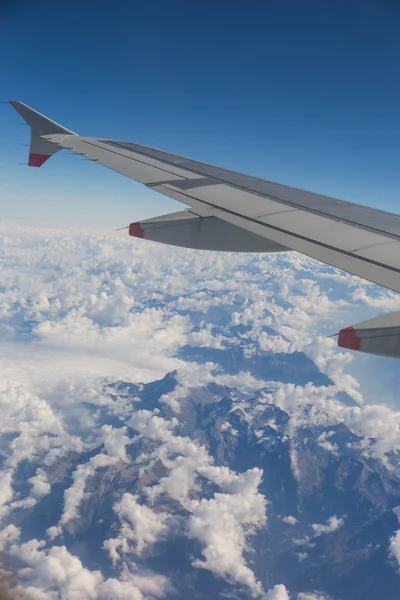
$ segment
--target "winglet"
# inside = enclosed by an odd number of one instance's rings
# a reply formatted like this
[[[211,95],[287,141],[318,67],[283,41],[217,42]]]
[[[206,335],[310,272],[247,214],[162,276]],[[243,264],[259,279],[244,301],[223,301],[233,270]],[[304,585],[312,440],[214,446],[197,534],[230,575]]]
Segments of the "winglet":
[[[40,167],[52,156],[62,148],[59,145],[47,138],[48,136],[57,135],[77,135],[71,131],[19,101],[9,101],[12,107],[18,112],[31,128],[31,134],[30,151],[28,165],[32,167]]]

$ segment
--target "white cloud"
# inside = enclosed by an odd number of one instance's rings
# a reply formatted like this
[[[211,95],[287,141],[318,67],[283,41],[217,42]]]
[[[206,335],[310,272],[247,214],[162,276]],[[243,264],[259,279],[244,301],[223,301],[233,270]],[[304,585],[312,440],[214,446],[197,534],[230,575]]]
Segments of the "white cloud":
[[[169,469],[169,473],[159,480],[158,484],[146,490],[149,497],[153,500],[163,492],[179,502],[192,514],[188,519],[187,532],[188,537],[198,539],[203,545],[204,561],[196,560],[195,566],[206,568],[223,577],[230,577],[239,582],[248,586],[253,593],[260,594],[263,588],[247,565],[243,554],[246,547],[247,536],[266,524],[266,499],[258,491],[262,475],[262,470],[255,468],[241,474],[236,474],[226,467],[214,466],[205,448],[187,438],[174,435],[172,429],[177,423],[176,418],[169,422],[149,411],[139,411],[132,416],[128,424],[143,436],[159,442],[160,446],[153,452]],[[225,493],[216,493],[211,499],[191,499],[189,493],[193,490],[199,490],[196,481],[199,473],[220,487]],[[111,540],[106,545],[112,559],[118,560],[118,547],[127,552],[128,543]],[[161,527],[158,517],[144,510],[145,515],[137,508],[135,500],[135,510],[141,516],[147,516],[157,528]],[[126,532],[122,537],[127,540]]]
[[[258,340],[261,349],[265,352],[271,351],[277,353],[290,353],[294,351],[294,346],[289,342],[279,335],[273,335],[262,332],[259,337]]]
[[[389,551],[390,555],[397,560],[398,566],[400,570],[400,530],[395,533],[393,537],[390,538]]]
[[[337,444],[329,440],[334,432],[323,432],[316,440],[318,445],[325,450],[330,452],[333,454],[337,454],[339,449]]]
[[[128,462],[128,458],[126,454],[126,446],[131,442],[130,437],[126,435],[127,427],[115,428],[109,425],[103,425],[101,429],[103,443],[108,456],[118,458],[124,462]]]
[[[118,551],[119,547],[123,553],[132,552],[138,555],[142,554],[143,550],[147,547],[155,543],[160,536],[167,531],[167,524],[168,514],[163,512],[156,512],[145,505],[138,503],[138,496],[129,493],[125,493],[119,502],[114,505],[114,510],[118,515],[122,523],[119,533],[118,538],[106,540],[102,546],[109,551],[110,558],[115,562],[119,560],[120,556]]]
[[[150,503],[163,494],[181,503],[191,516],[186,521],[186,534],[200,541],[202,556],[195,564],[231,581],[240,582],[256,594],[264,593],[245,556],[254,532],[265,526],[266,500],[258,491],[262,473],[258,468],[239,474],[226,467],[216,466],[203,445],[176,434],[181,399],[191,388],[213,382],[251,392],[268,385],[269,392],[260,402],[272,402],[290,414],[288,434],[305,425],[329,426],[342,422],[363,439],[365,453],[383,459],[386,453],[400,448],[400,413],[379,405],[362,406],[363,388],[350,373],[352,354],[338,350],[333,340],[323,336],[337,331],[337,324],[360,309],[391,309],[398,306],[398,297],[390,293],[379,296],[375,287],[296,254],[275,256],[224,255],[177,250],[94,233],[0,225],[2,264],[2,287],[0,296],[1,362],[0,391],[0,435],[12,438],[3,445],[6,470],[0,476],[0,516],[9,514],[14,507],[28,507],[52,490],[47,469],[70,450],[90,450],[103,442],[105,451],[74,469],[72,486],[65,492],[65,504],[60,523],[48,528],[49,546],[35,540],[18,546],[18,530],[7,528],[0,533],[0,542],[24,556],[28,567],[19,573],[32,598],[51,600],[59,596],[75,600],[80,584],[87,598],[130,598],[159,597],[168,587],[168,581],[155,574],[128,573],[106,581],[101,573],[89,571],[63,547],[50,544],[78,514],[88,481],[98,468],[127,463],[131,430],[152,442],[150,454],[141,458],[164,463],[167,473],[157,483],[144,489],[140,498],[128,493],[115,503],[120,525],[117,536],[106,541],[105,547],[115,562],[129,552],[140,555],[169,533],[170,518]],[[233,341],[212,331],[208,316],[218,309],[232,315],[231,325],[245,324],[250,354],[257,341],[264,352],[304,351],[335,384],[329,387],[301,386],[260,381],[249,373],[227,375],[212,364],[187,364],[175,357],[178,347],[188,344],[221,348]],[[151,381],[177,368],[177,388],[160,399],[175,410],[177,419],[164,420],[157,411],[136,411],[130,398],[106,396],[103,385],[118,380]],[[29,480],[31,496],[13,501],[12,476],[22,460],[35,461],[36,473]],[[201,498],[200,480],[203,476],[219,489],[212,497]],[[338,391],[346,391],[361,405],[352,409],[335,400]],[[281,585],[266,593],[267,600],[288,600],[288,591]],[[333,516],[326,525],[314,525],[316,536],[331,531],[341,520]],[[322,433],[318,443],[331,453],[338,450],[332,438]],[[294,444],[290,450],[293,471],[299,479],[302,474]],[[120,420],[120,428],[102,424],[103,412]],[[391,553],[396,556],[397,535],[391,541]],[[294,526],[296,519],[290,515],[282,520]],[[277,335],[267,334],[262,328],[273,327]],[[255,415],[244,406],[249,423]],[[300,541],[306,548],[311,545],[308,537]],[[354,310],[352,296],[360,303]]]
[[[15,468],[23,459],[32,460],[38,453],[50,451],[53,447],[59,447],[71,437],[66,433],[61,418],[55,414],[48,402],[35,396],[24,390],[22,386],[8,382],[2,389],[0,384],[0,410],[2,417],[0,424],[0,435],[15,434],[14,438],[7,446],[7,458],[4,465]]]
[[[254,487],[241,494],[217,494],[209,500],[191,501],[189,505],[192,514],[188,522],[188,536],[199,540],[203,545],[204,562],[199,559],[194,562],[195,566],[206,568],[219,575],[232,578],[236,581],[248,586],[252,593],[256,595],[262,593],[261,583],[257,581],[252,571],[246,564],[243,554],[246,547],[246,536],[252,533],[266,523],[265,512],[265,499]]]
[[[273,589],[269,590],[263,598],[263,600],[290,600],[290,596],[286,588],[283,584],[277,584],[279,585],[275,585]]]
[[[359,404],[363,404],[363,396],[360,392],[360,384],[353,376],[344,372],[346,367],[352,362],[353,358],[352,354],[348,352],[338,351],[337,342],[333,338],[316,336],[309,345],[304,348],[305,353],[313,360],[319,369],[323,372],[335,383],[336,389],[347,393]]]
[[[6,471],[0,472],[0,521],[8,513],[10,509],[8,505],[11,501],[13,497],[12,479],[13,475],[13,470],[8,470]]]
[[[400,450],[400,411],[396,411],[384,405],[368,405],[357,407],[348,407],[335,399],[336,387],[317,387],[312,384],[304,386],[277,383],[274,391],[265,395],[265,400],[274,404],[288,413],[291,417],[289,425],[294,431],[296,427],[311,425],[327,426],[343,423],[355,434],[365,439],[365,452],[377,458],[383,459],[388,452]]]
[[[0,531],[0,552],[5,551],[10,544],[14,542],[18,541],[21,533],[19,528],[12,524],[10,524]]]
[[[315,544],[314,543],[310,543],[310,537],[306,536],[304,538],[300,539],[292,538],[292,541],[293,545],[298,546],[305,546],[309,548],[311,548],[315,547]]]
[[[335,514],[327,520],[326,524],[312,524],[311,526],[313,530],[316,537],[324,534],[328,534],[333,532],[338,529],[344,525],[344,521],[342,518],[338,518]]]
[[[308,554],[304,552],[305,553],[297,553],[297,555],[296,555],[300,563],[307,559],[309,555]]]
[[[178,419],[172,419],[168,421],[147,410],[141,410],[135,412],[127,423],[131,427],[140,433],[143,437],[162,442],[167,442],[171,437],[171,430],[178,425]]]
[[[72,476],[74,482],[64,493],[64,510],[59,523],[60,526],[64,526],[69,522],[75,519],[79,516],[78,510],[79,506],[83,499],[87,480],[89,477],[94,475],[97,468],[109,466],[118,462],[118,458],[113,457],[103,454],[98,454],[91,458],[89,462],[77,467]]]
[[[317,592],[318,593],[299,593],[297,597],[297,600],[329,600],[326,596]]]
[[[136,573],[124,573],[120,580],[110,579],[105,579],[100,571],[91,571],[83,566],[79,558],[70,553],[65,546],[54,546],[47,549],[44,541],[33,539],[20,545],[13,543],[9,551],[27,566],[19,570],[20,579],[24,582],[24,586],[17,586],[16,591],[23,591],[28,594],[30,598],[46,598],[50,600],[61,597],[66,600],[112,600],[116,598],[138,600],[162,596],[168,588],[168,580],[164,577],[150,572]]]
[[[88,478],[94,475],[98,468],[110,466],[116,464],[120,461],[127,462],[125,446],[131,442],[130,438],[126,434],[127,428],[125,427],[115,429],[105,424],[101,429],[101,441],[103,441],[107,454],[101,453],[94,456],[86,463],[78,466],[72,475],[73,483],[64,493],[64,509],[58,527],[62,527],[79,516],[78,509],[84,497],[85,489]],[[47,534],[52,537],[61,530],[50,528]]]
[[[47,495],[51,490],[51,486],[48,482],[46,473],[40,468],[38,468],[35,475],[28,479],[28,483],[30,483],[32,487],[32,495],[36,498],[40,498],[45,495]]]
[[[289,516],[282,518],[283,522],[284,522],[290,525],[295,525],[299,522],[297,518],[294,517],[289,515]]]
[[[368,288],[362,287],[358,287],[352,294],[353,301],[358,302],[362,302],[368,306],[385,311],[400,311],[400,295],[389,290],[379,289],[378,295],[374,296],[368,294]]]

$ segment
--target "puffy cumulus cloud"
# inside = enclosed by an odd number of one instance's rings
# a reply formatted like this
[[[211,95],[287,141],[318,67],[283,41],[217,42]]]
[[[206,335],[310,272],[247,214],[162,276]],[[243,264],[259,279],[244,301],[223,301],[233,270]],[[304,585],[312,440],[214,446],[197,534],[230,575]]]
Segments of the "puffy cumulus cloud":
[[[178,369],[176,378],[178,384],[172,391],[162,395],[160,400],[165,403],[177,414],[180,412],[180,400],[185,397],[190,393],[190,389],[207,385],[208,383],[213,382],[219,385],[233,388],[237,388],[244,392],[250,393],[258,390],[262,387],[266,386],[268,382],[255,377],[248,372],[242,371],[234,375],[222,373],[220,368],[216,367],[212,362],[202,363],[203,364],[189,363]]]
[[[258,379],[250,374],[249,372],[243,371],[235,375],[217,374],[213,377],[213,381],[218,384],[236,388],[242,391],[250,393],[258,390],[262,387],[268,386],[272,382],[269,382]]]
[[[205,560],[196,560],[194,564],[199,567],[206,568],[221,576],[233,578],[234,580],[247,586],[255,596],[262,593],[261,583],[257,581],[253,572],[247,565],[243,554],[246,547],[246,538],[266,523],[265,511],[266,503],[265,498],[257,492],[257,487],[249,487],[241,493],[227,494],[216,493],[213,498],[208,500],[204,498],[200,501],[194,500],[189,503],[189,508],[192,513],[188,521],[187,535],[200,541],[203,545],[202,552]]]
[[[308,546],[306,547],[311,548],[315,547],[315,544],[314,543],[310,543],[310,538],[307,536],[306,536],[302,539],[300,539],[292,538],[292,542],[294,546]]]
[[[343,423],[354,433],[364,439],[363,444],[366,454],[385,461],[385,455],[392,451],[400,451],[400,411],[396,411],[384,405],[369,405],[350,407],[344,405],[335,398],[336,390],[335,386],[325,387],[317,387],[310,383],[305,386],[277,383],[274,390],[264,394],[264,401],[274,404],[289,414],[291,418],[289,422],[289,431],[298,427],[313,425],[328,426]]]
[[[37,499],[48,494],[51,490],[51,486],[48,482],[46,473],[42,468],[38,468],[35,475],[28,479],[28,483],[30,483],[32,487],[32,495]]]
[[[178,420],[174,417],[169,421],[147,410],[136,411],[128,422],[129,426],[139,432],[141,436],[160,443],[152,453],[152,457],[160,459],[169,470],[168,474],[159,480],[158,484],[146,489],[148,496],[152,498],[164,493],[184,504],[188,501],[190,491],[197,488],[196,479],[199,474],[205,477],[227,492],[234,493],[258,487],[262,474],[261,469],[254,468],[238,475],[227,467],[215,466],[211,457],[204,446],[184,436],[174,435],[173,430],[179,424]],[[157,413],[157,409],[153,412]]]
[[[13,498],[12,482],[15,470],[22,461],[34,461],[41,460],[49,466],[54,461],[60,452],[71,450],[81,450],[83,446],[82,441],[74,435],[70,435],[65,428],[63,416],[46,400],[30,393],[20,384],[8,381],[0,382],[0,410],[2,417],[0,421],[0,440],[7,440],[3,445],[3,455],[5,459],[3,463],[3,470],[0,474],[0,518],[5,516],[11,510],[17,508],[29,508],[33,506],[38,498],[50,492],[50,487],[43,469],[39,468],[34,476],[28,480],[32,487],[32,497],[18,500],[10,504]]]
[[[33,539],[20,545],[15,543],[10,546],[9,550],[10,554],[26,565],[19,570],[19,576],[24,585],[19,585],[14,588],[14,592],[26,594],[30,598],[52,600],[56,598],[62,598],[66,600],[113,600],[117,598],[137,600],[143,600],[162,596],[170,586],[167,578],[150,572],[136,573],[125,572],[120,580],[112,579],[105,579],[100,571],[92,571],[84,567],[80,559],[69,552],[65,546],[54,546],[48,549],[43,541]]]
[[[129,239],[108,238],[76,232],[72,237],[69,232],[20,229],[22,235],[18,239],[7,236],[2,245],[4,284],[1,295],[3,323],[2,354],[5,358],[4,366],[12,378],[41,393],[63,380],[76,382],[105,375],[145,380],[153,379],[180,364],[172,356],[176,348],[183,343],[189,323],[186,318],[173,313],[167,308],[154,308],[146,306],[147,298],[155,291],[162,295],[174,291],[169,283],[178,284],[177,295],[189,285],[184,276],[177,278],[174,254],[162,252],[153,248],[144,260],[144,246],[132,244]],[[159,360],[151,360],[155,349]],[[23,323],[22,327],[15,326],[14,322]],[[28,344],[19,344],[20,339]],[[13,325],[6,320],[13,319]]]
[[[40,322],[34,330],[36,351],[40,353],[42,360],[47,360],[52,365],[54,377],[62,380],[60,369],[66,366],[71,373],[73,380],[77,381],[104,376],[104,372],[119,379],[139,381],[148,381],[159,377],[179,366],[181,362],[173,357],[178,347],[184,344],[190,325],[188,318],[170,314],[163,309],[146,308],[133,314],[129,313],[125,324],[116,326],[103,326],[86,317],[84,309],[71,309],[67,315],[56,320]],[[152,360],[155,350],[158,356],[157,362]],[[32,362],[25,357],[28,365]]]
[[[149,411],[142,410],[133,415],[128,424],[146,438],[160,443],[152,454],[152,458],[160,459],[168,469],[168,474],[159,480],[159,483],[145,490],[150,498],[154,500],[158,495],[165,494],[184,504],[187,500],[190,491],[197,488],[196,481],[200,469],[211,464],[212,460],[204,447],[186,437],[174,435],[172,430],[178,425],[178,421],[175,417],[169,421]]]
[[[84,568],[79,559],[68,552],[65,546],[55,546],[48,550],[45,549],[45,542],[33,539],[19,546],[14,545],[10,549],[10,553],[16,556],[27,565],[20,573],[21,578],[34,588],[41,588],[45,591],[60,591],[64,597],[69,598],[88,597],[93,597],[96,589],[102,581],[102,574],[98,571],[90,571]]]
[[[6,284],[2,297],[4,314],[29,322],[29,349],[8,343],[2,354],[7,357],[7,368],[15,378],[41,393],[49,385],[67,380],[75,382],[101,377],[106,373],[112,377],[133,381],[154,379],[182,364],[172,355],[184,342],[221,347],[221,337],[212,336],[207,322],[210,311],[234,306],[232,322],[252,324],[252,335],[266,351],[287,352],[304,349],[318,334],[321,326],[333,323],[347,307],[341,299],[332,299],[325,286],[329,279],[340,287],[340,293],[345,295],[356,279],[300,255],[259,255],[204,253],[142,242],[119,236],[106,236],[102,233],[7,224],[3,228],[3,251]],[[187,315],[187,311],[204,315],[199,331],[192,331]],[[269,336],[261,332],[262,325],[271,326],[281,335]],[[157,361],[152,358],[156,351]]]
[[[21,532],[19,528],[12,524],[10,524],[0,531],[0,552],[3,552],[10,544],[15,542],[19,540]]]
[[[279,584],[274,586],[274,588],[270,590],[263,596],[263,600],[290,600],[290,596],[286,588],[283,584]]]
[[[289,455],[291,467],[294,478],[298,481],[300,481],[301,473],[299,466],[299,458],[298,453],[296,447],[292,444],[291,443],[289,450]],[[290,423],[289,425],[291,430],[292,428],[292,424]]]
[[[237,493],[248,492],[253,493],[258,487],[261,481],[263,473],[261,469],[255,467],[245,472],[238,474],[233,471],[229,468],[225,466],[214,466],[209,458],[209,464],[202,464],[198,469],[199,473],[216,484],[225,491],[231,493]]]
[[[8,514],[15,507],[26,508],[51,491],[47,468],[70,450],[89,450],[102,442],[104,450],[74,470],[71,487],[65,491],[63,512],[60,522],[47,530],[53,541],[78,514],[88,481],[98,469],[128,461],[127,450],[131,432],[151,440],[148,461],[162,461],[167,473],[155,485],[145,488],[140,498],[125,494],[114,507],[120,526],[117,536],[106,541],[105,547],[115,561],[128,551],[140,556],[167,532],[171,521],[150,502],[163,494],[181,503],[189,514],[186,533],[200,542],[203,557],[195,564],[248,586],[255,595],[264,593],[244,557],[251,535],[265,524],[266,500],[258,491],[262,473],[256,468],[240,474],[214,464],[203,445],[176,434],[178,419],[164,420],[157,411],[134,411],[134,400],[105,393],[103,385],[117,380],[145,382],[164,376],[166,372],[178,369],[176,390],[160,398],[179,415],[180,400],[192,388],[212,381],[251,392],[268,385],[245,372],[229,376],[212,365],[187,364],[176,357],[177,349],[186,344],[221,348],[235,341],[214,332],[209,323],[222,318],[231,325],[246,325],[246,337],[265,352],[292,352],[303,349],[335,383],[329,388],[268,383],[269,391],[260,402],[274,402],[290,414],[289,430],[311,423],[324,426],[343,421],[358,435],[378,440],[365,443],[365,451],[379,457],[400,446],[400,419],[397,413],[381,407],[347,408],[334,399],[338,391],[346,391],[361,404],[362,398],[357,382],[347,373],[351,355],[337,350],[333,341],[322,337],[347,315],[352,296],[366,309],[385,308],[365,298],[377,298],[374,287],[297,254],[271,256],[206,253],[169,248],[102,233],[0,224],[2,284],[0,292],[0,318],[2,369],[0,380],[0,436],[7,436],[5,469],[0,478],[0,516]],[[19,574],[31,598],[134,598],[158,597],[169,587],[165,579],[154,574],[127,573],[116,579],[105,579],[101,573],[87,570],[66,548],[35,540],[19,546],[17,529],[4,529],[0,542],[27,563]],[[21,461],[35,459],[36,472],[29,480],[32,496],[13,502],[12,477]],[[218,490],[212,497],[201,498],[199,480],[204,477]],[[289,597],[284,586],[277,586],[267,594],[268,600]],[[120,429],[102,423],[103,414],[120,420]],[[291,448],[292,467],[301,477],[295,447]],[[321,444],[334,444],[330,438],[320,439]],[[384,302],[396,302],[390,293]],[[250,421],[252,412],[244,408]],[[265,332],[272,327],[276,334]]]
[[[190,333],[187,337],[187,344],[198,347],[211,347],[219,349],[223,349],[224,345],[223,343],[224,339],[222,335],[214,335],[211,330],[213,325],[202,322],[200,331],[194,331]]]
[[[299,593],[297,596],[297,600],[328,600],[330,599],[326,596],[322,594],[317,592],[312,592],[314,593]]]
[[[11,501],[13,497],[12,479],[13,475],[13,471],[11,469],[6,471],[0,472],[0,520],[9,512],[10,508],[8,505]]]
[[[295,345],[286,340],[280,335],[269,335],[262,331],[258,339],[259,345],[261,349],[266,352],[285,353],[290,353],[294,351]]]
[[[311,526],[314,532],[314,538],[324,534],[328,534],[333,532],[338,529],[344,525],[344,521],[342,518],[338,518],[335,514],[327,520],[326,524],[312,524]]]
[[[285,517],[281,520],[284,520],[282,521],[290,525],[295,525],[299,522],[298,519],[290,515],[286,517]]]
[[[362,287],[358,287],[352,294],[352,299],[356,302],[361,302],[368,306],[385,311],[400,311],[400,295],[389,290],[384,290],[376,286],[372,286],[369,288],[364,286]],[[374,295],[370,294],[371,288],[375,293]]]
[[[394,536],[390,538],[389,549],[389,554],[394,558],[395,558],[398,564],[399,570],[400,568],[400,530],[396,532]]]
[[[101,437],[107,454],[101,453],[95,455],[86,463],[78,466],[72,475],[73,483],[64,493],[64,509],[60,519],[58,528],[54,527],[49,528],[47,532],[51,539],[61,532],[60,527],[62,527],[79,516],[78,509],[84,497],[86,484],[89,477],[93,476],[98,468],[110,466],[116,464],[120,461],[126,462],[128,459],[126,453],[126,445],[130,443],[130,437],[126,435],[127,428],[125,427],[115,429],[105,424],[101,429]]]
[[[156,512],[147,506],[138,503],[138,496],[128,493],[124,493],[120,501],[114,504],[114,510],[118,515],[122,523],[119,533],[118,538],[106,540],[103,545],[104,549],[108,550],[111,559],[114,562],[118,561],[120,557],[118,551],[119,547],[123,553],[132,552],[138,555],[142,554],[143,550],[147,547],[155,543],[160,536],[168,530],[167,526],[168,514],[163,512]]]
[[[320,286],[311,280],[299,280],[293,271],[291,274],[291,289],[285,286],[282,291],[282,299],[290,297],[290,302],[293,307],[282,319],[282,323],[293,323],[293,317],[297,318],[300,317],[305,325],[310,325],[312,316],[316,319],[322,316],[330,315],[334,312],[338,312],[338,307],[342,307],[342,301],[336,302],[330,300],[326,292],[321,290]]]
[[[8,357],[6,365],[13,377],[40,391],[61,381],[78,382],[100,378],[106,373],[110,377],[134,381],[154,379],[183,364],[173,356],[177,348],[186,342],[221,347],[221,336],[214,339],[207,324],[209,311],[240,305],[240,311],[233,310],[232,323],[251,324],[249,336],[258,341],[265,351],[286,352],[306,349],[320,356],[317,339],[321,326],[333,323],[345,308],[342,300],[333,300],[322,286],[328,278],[342,282],[342,295],[355,279],[300,255],[254,255],[203,253],[138,242],[122,237],[62,229],[26,228],[20,225],[7,226],[3,238],[7,285],[3,296],[6,313],[30,323],[31,335],[28,348],[9,343],[2,354]],[[344,374],[351,354],[337,352],[333,344],[319,368],[328,371],[339,388],[359,395],[355,381]],[[199,331],[193,331],[186,311],[204,313]],[[268,335],[260,330],[265,326],[272,326],[279,335]],[[170,396],[169,401],[178,411],[179,397]],[[244,378],[238,385],[252,384]]]
[[[147,575],[138,575],[126,574],[125,577],[118,579],[111,578],[106,580],[99,586],[98,593],[96,597],[100,600],[140,600],[151,599],[163,596],[171,587],[165,577],[151,573]]]
[[[308,558],[309,554],[304,552],[302,553],[297,553],[296,555],[299,562],[302,562]]]
[[[145,438],[151,439],[155,441],[166,442],[170,440],[172,436],[171,431],[173,429],[179,424],[179,421],[175,418],[167,420],[159,416],[157,409],[153,412],[146,410],[141,410],[134,413],[127,423],[128,426],[137,431]]]
[[[180,399],[186,397],[191,388],[203,386],[216,379],[215,378],[213,371],[215,367],[214,363],[208,362],[201,364],[191,363],[185,364],[177,371],[177,381],[178,385],[170,392],[161,396],[160,400],[168,405],[174,412],[179,413],[180,409]]]
[[[262,471],[257,467],[239,475],[226,467],[214,465],[205,447],[185,437],[174,435],[173,430],[178,421],[173,417],[172,423],[149,411],[139,411],[130,418],[129,425],[143,436],[160,443],[152,455],[161,461],[170,470],[157,484],[146,489],[148,497],[153,500],[161,494],[165,494],[178,501],[190,512],[187,527],[187,537],[198,539],[202,543],[204,560],[199,559],[194,562],[195,566],[205,568],[223,577],[228,577],[249,587],[253,594],[262,594],[262,587],[247,564],[244,555],[247,537],[266,524],[266,498],[257,491],[262,479]],[[157,515],[137,504],[137,499],[125,495],[124,509],[141,522],[144,532],[152,537],[155,529],[158,534],[163,532],[166,522],[166,515]],[[114,562],[119,558],[118,550],[127,551],[129,539],[135,540],[136,531],[132,534],[128,529],[116,540],[108,540],[105,546]],[[219,492],[209,499],[196,499],[190,495],[199,489],[196,480],[200,474],[218,486],[224,493]],[[121,513],[121,505],[117,505],[116,509]],[[146,519],[146,526],[142,523]]]
[[[265,351],[290,353],[296,351],[304,351],[317,365],[319,369],[334,381],[338,391],[345,391],[359,403],[363,400],[357,380],[346,372],[353,358],[351,353],[340,351],[334,339],[320,336],[322,332],[329,335],[338,331],[338,322],[348,312],[353,312],[352,306],[346,301],[340,299],[334,300],[315,282],[321,270],[321,265],[308,265],[308,271],[315,281],[308,278],[303,279],[297,270],[297,258],[288,260],[287,257],[274,264],[273,279],[269,281],[272,288],[262,301],[253,297],[251,285],[246,287],[249,291],[245,308],[240,312],[235,312],[232,317],[232,324],[254,325],[248,337],[257,337],[261,347]],[[272,327],[279,335],[268,334],[264,331],[260,333],[262,326]],[[285,263],[292,266],[291,270],[282,271]],[[344,286],[340,293],[345,296],[348,289]],[[344,277],[343,282],[348,283],[350,278]],[[302,265],[303,270],[309,259]],[[264,284],[260,282],[261,289]]]
[[[64,509],[60,519],[59,526],[64,526],[71,521],[77,518],[79,515],[78,509],[84,497],[85,489],[88,478],[94,475],[97,468],[110,466],[118,461],[118,458],[113,457],[100,453],[91,458],[88,463],[78,466],[72,475],[73,483],[64,493]],[[51,529],[50,535],[56,531]]]
[[[305,353],[314,361],[318,368],[330,378],[335,384],[336,390],[345,392],[355,400],[359,404],[363,404],[363,396],[360,390],[360,383],[351,375],[345,372],[345,368],[353,361],[353,356],[348,352],[339,351],[335,340],[329,337],[316,336],[309,345],[304,347]]]
[[[201,465],[201,454],[208,460],[209,460],[204,449],[201,448],[196,444],[191,445],[189,441],[183,444],[173,442],[178,440],[174,440],[165,448],[161,449],[159,456],[164,464],[169,470],[169,474],[161,479],[158,484],[146,489],[147,494],[153,501],[158,497],[164,494],[186,506],[189,495],[192,490],[198,491],[199,487],[196,482],[199,473],[198,469]],[[172,459],[174,445],[176,448],[176,452],[184,452],[184,454],[179,454]]]
[[[25,590],[17,589],[14,583],[12,573],[6,569],[0,567],[0,596],[1,600],[30,600],[30,598],[34,598],[33,596],[29,597]],[[49,597],[47,595],[45,600]],[[40,598],[37,599],[40,600]]]
[[[126,446],[131,442],[130,437],[126,435],[127,427],[115,428],[109,425],[103,425],[101,429],[103,444],[108,456],[117,458],[126,463],[128,459],[126,452]]]
[[[12,434],[13,438],[7,447],[7,457],[5,462],[6,466],[15,468],[22,460],[31,460],[40,453],[49,451],[53,448],[61,446],[71,438],[64,429],[62,418],[56,414],[48,402],[29,393],[18,384],[7,383],[0,391],[0,410],[2,417],[0,424],[0,435]]]
[[[316,440],[319,446],[325,450],[332,453],[333,454],[338,454],[338,449],[339,451],[338,445],[335,443],[330,441],[330,439],[334,433],[335,432],[323,432]]]

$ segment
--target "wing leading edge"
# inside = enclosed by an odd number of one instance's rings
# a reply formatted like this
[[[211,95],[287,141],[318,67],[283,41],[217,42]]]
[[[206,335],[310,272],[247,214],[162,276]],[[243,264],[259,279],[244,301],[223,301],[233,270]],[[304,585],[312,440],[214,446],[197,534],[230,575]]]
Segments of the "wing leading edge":
[[[176,245],[217,250],[270,252],[284,250],[294,250],[385,287],[400,292],[400,216],[267,181],[145,146],[133,143],[77,135],[20,102],[12,101],[12,105],[32,127],[32,144],[43,144],[46,158],[65,148],[133,179],[154,190],[190,206],[190,215],[180,219],[168,216],[169,224],[161,224],[164,218],[159,218],[145,225],[147,238]]]

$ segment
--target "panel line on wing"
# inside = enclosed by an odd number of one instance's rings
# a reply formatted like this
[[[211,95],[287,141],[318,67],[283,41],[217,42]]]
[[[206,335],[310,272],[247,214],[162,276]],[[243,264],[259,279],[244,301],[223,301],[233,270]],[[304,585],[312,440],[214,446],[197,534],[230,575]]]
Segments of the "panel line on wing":
[[[193,198],[189,194],[185,194],[180,190],[180,194],[186,197],[192,201],[195,201],[209,206],[215,209],[232,215],[247,221],[255,223],[269,229],[271,229],[309,243],[338,253],[384,269],[400,274],[400,269],[362,256],[363,255],[356,255],[348,251],[342,249],[313,239],[280,227],[265,223],[255,218],[249,217],[226,208],[222,208],[210,202]]]
[[[291,213],[296,212],[302,212],[301,210],[294,208],[292,209],[286,210],[282,210],[270,213],[259,215],[253,218],[258,219],[268,218],[275,215]]]
[[[215,185],[222,185],[222,182],[206,177],[202,177],[195,179],[181,179],[173,181],[170,180],[166,181],[161,181],[153,182],[147,185],[150,189],[157,186],[161,186],[170,187],[171,189],[175,189],[179,191],[184,190],[210,186]]]
[[[176,173],[168,170],[158,166],[150,165],[144,161],[140,160],[135,157],[125,155],[110,149],[97,145],[92,142],[88,142],[87,140],[81,140],[82,143],[92,146],[99,149],[119,156],[122,158],[136,162],[145,166],[151,168],[167,173],[174,176],[175,178],[180,176]],[[147,186],[152,183],[150,182],[144,184]],[[154,159],[157,160],[159,159]],[[185,169],[180,169],[183,170]]]
[[[238,189],[262,198],[266,198],[284,205],[290,206],[295,210],[303,211],[309,214],[313,214],[318,215],[326,219],[356,227],[362,230],[371,232],[399,242],[400,237],[387,231],[379,229],[341,217],[336,216],[316,209],[311,209],[295,202],[283,200],[271,194],[264,194],[225,180],[224,179],[215,177],[215,183],[224,183],[229,187]],[[160,162],[174,167],[174,163],[142,151],[133,149],[118,143],[108,140],[103,143],[109,145],[107,142],[112,142],[115,146],[123,148],[131,152],[150,158],[156,162]],[[126,155],[114,150],[107,148],[106,151],[115,154],[124,158],[167,173],[177,178],[177,174],[157,166],[149,164],[134,157]],[[304,236],[297,235],[271,225],[270,227],[282,232],[327,248],[337,250],[337,248],[316,241]],[[385,267],[383,264],[361,256],[352,254],[348,251],[340,250],[350,256],[366,260],[372,264]],[[180,170],[191,174],[206,175],[193,169],[189,170],[181,165],[175,165]],[[226,212],[230,212],[234,215],[255,222],[253,218],[240,213],[223,208]],[[197,200],[218,210],[222,210],[220,206],[193,198],[193,200]],[[84,143],[105,150],[103,147],[91,142],[84,140]],[[393,270],[398,271],[395,267],[387,267]],[[184,175],[181,179],[185,180]],[[179,189],[181,193],[184,191]],[[131,146],[137,146],[133,144]]]
[[[364,252],[362,251],[368,250],[372,248],[389,245],[398,244],[398,242],[394,241],[385,241],[387,242],[382,242],[365,246],[352,250],[350,251],[353,253]]]
[[[353,220],[348,218],[321,211],[314,207],[312,208],[303,204],[288,200],[283,199],[270,193],[264,193],[258,190],[255,190],[213,175],[216,183],[219,182],[231,187],[245,191],[260,197],[271,199],[281,204],[291,206],[296,209],[300,210],[339,222],[351,225],[360,229],[373,232],[395,240],[400,240],[400,236],[385,230],[370,226]],[[157,155],[168,153],[140,145],[130,143],[125,145],[120,142],[108,140],[109,142],[116,146],[152,159],[171,166],[175,164]],[[337,199],[326,197],[326,199],[343,205],[371,210],[366,207],[356,205]],[[206,173],[203,173],[195,168],[176,164],[180,169],[200,175],[207,176]],[[207,168],[212,167],[221,171],[228,171],[225,169],[220,169],[199,161],[176,156],[176,157],[192,163],[203,165]],[[269,182],[260,178],[249,176],[233,171],[230,173],[245,177],[249,179],[254,179],[263,183],[272,183],[275,185],[280,185],[273,182]],[[295,188],[289,188],[301,193],[306,193],[316,197],[320,196],[313,192],[308,192]],[[390,212],[385,214],[392,216]],[[145,148],[148,152],[143,151]]]

